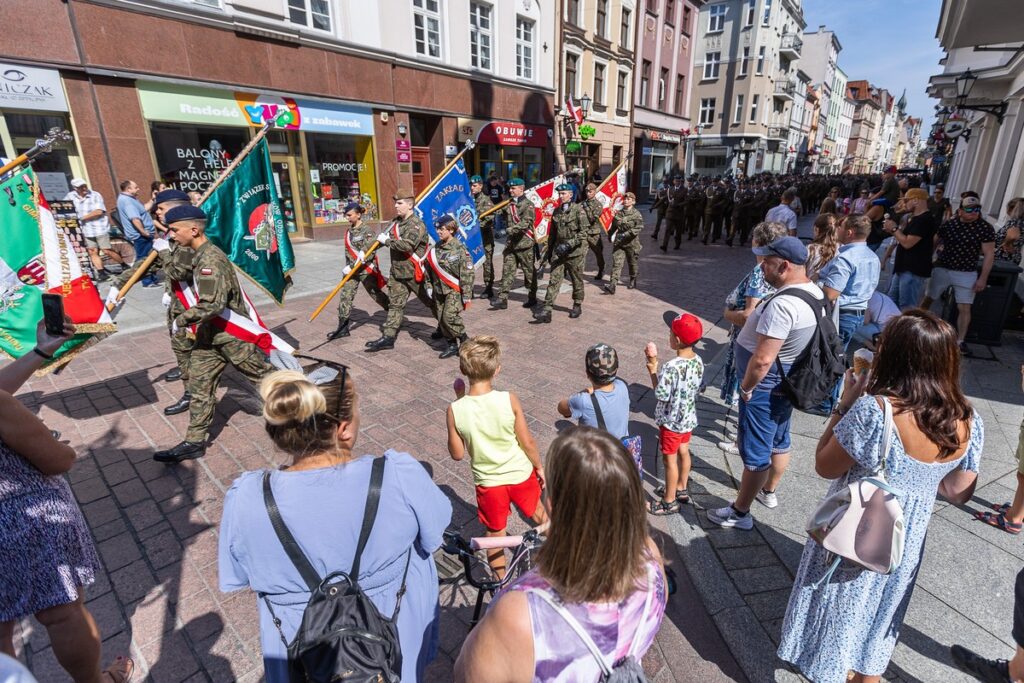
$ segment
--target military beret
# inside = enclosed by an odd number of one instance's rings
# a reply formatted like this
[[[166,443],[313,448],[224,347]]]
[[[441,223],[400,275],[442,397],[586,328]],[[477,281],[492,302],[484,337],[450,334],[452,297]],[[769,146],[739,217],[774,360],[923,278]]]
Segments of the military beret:
[[[399,188],[393,196],[393,200],[396,201],[415,198],[415,193],[411,189],[405,188]]]
[[[479,175],[474,175],[470,177],[470,182],[476,184],[482,184],[483,182],[483,178]]]
[[[360,214],[364,212],[363,208],[359,203],[355,202],[349,202],[344,208],[344,213],[347,213],[351,211],[356,211]]]
[[[562,183],[556,187],[556,191],[560,192],[567,191],[572,192],[573,188],[571,184],[566,183]]]
[[[169,225],[180,221],[199,220],[205,220],[208,218],[206,213],[200,208],[189,205],[184,205],[173,208],[165,214],[165,223]]]
[[[524,186],[525,184],[524,179],[516,177],[509,180],[509,186]]]
[[[190,201],[188,196],[185,192],[175,189],[168,189],[159,192],[154,199],[154,204],[158,205],[164,202],[173,201]]]
[[[456,220],[454,216],[446,213],[436,218],[434,222],[435,228],[455,224]]]

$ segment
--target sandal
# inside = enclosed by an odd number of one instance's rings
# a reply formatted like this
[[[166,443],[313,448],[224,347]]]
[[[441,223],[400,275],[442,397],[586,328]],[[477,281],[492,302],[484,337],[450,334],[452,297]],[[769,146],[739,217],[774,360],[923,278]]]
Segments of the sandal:
[[[1004,503],[1002,504],[992,504],[991,506],[994,511],[1004,514],[1008,511],[1011,506],[1011,503]]]
[[[131,680],[135,667],[133,660],[127,657],[121,656],[117,656],[113,664],[102,672],[114,683],[127,683]]]
[[[663,516],[676,513],[679,511],[679,503],[675,501],[667,503],[660,499],[657,500],[648,501],[647,510],[649,514],[657,516]]]
[[[690,500],[687,489],[677,489],[676,493],[675,500],[681,504],[689,504]],[[663,500],[666,486],[662,485],[654,489],[654,494]]]
[[[1012,523],[1007,520],[1003,513],[996,513],[985,511],[975,513],[975,518],[989,525],[1000,529],[1013,535],[1019,534],[1024,528],[1024,523]]]

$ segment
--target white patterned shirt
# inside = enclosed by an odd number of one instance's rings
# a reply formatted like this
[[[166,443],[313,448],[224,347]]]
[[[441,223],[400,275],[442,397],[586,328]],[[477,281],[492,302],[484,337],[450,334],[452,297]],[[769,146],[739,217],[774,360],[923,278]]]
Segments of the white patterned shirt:
[[[82,230],[82,234],[87,237],[96,237],[109,233],[109,222],[107,212],[103,198],[98,192],[91,190],[82,198],[76,191],[72,190],[63,198],[74,203]],[[96,210],[101,210],[102,214],[98,217],[87,221],[82,220],[82,217]]]
[[[703,362],[698,355],[691,358],[676,357],[665,363],[660,370],[655,395],[657,402],[655,417],[656,425],[677,433],[691,432],[697,425],[696,402],[704,370]]]

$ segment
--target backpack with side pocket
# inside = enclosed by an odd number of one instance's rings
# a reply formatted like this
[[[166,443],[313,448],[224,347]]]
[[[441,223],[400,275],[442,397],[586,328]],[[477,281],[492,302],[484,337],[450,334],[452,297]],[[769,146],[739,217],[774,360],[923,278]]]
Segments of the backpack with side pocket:
[[[832,317],[832,305],[824,295],[820,300],[799,287],[789,287],[776,293],[772,298],[779,296],[792,296],[806,303],[816,315],[817,321],[813,334],[804,350],[800,353],[791,366],[788,374],[784,372],[781,361],[776,357],[776,367],[782,379],[780,387],[782,391],[797,409],[806,410],[819,406],[830,397],[834,387],[842,378],[846,370],[846,360],[844,346]]]
[[[401,585],[397,594],[394,614],[384,617],[358,584],[361,557],[373,527],[378,508],[386,457],[375,458],[372,468],[368,494],[357,548],[350,572],[336,571],[321,579],[284,523],[271,490],[270,473],[266,472],[263,478],[264,501],[276,535],[309,589],[311,594],[294,639],[288,643],[266,594],[261,593],[288,652],[289,682],[294,683],[325,683],[342,680],[357,683],[397,683],[401,678],[402,660],[397,627],[398,612],[405,589],[406,577],[412,550],[407,551]]]
[[[643,477],[642,442],[642,437],[638,435],[628,435],[620,439],[623,445],[629,452],[633,460],[637,467],[642,481]],[[599,428],[607,431],[607,427],[595,392],[590,392],[590,396]]]

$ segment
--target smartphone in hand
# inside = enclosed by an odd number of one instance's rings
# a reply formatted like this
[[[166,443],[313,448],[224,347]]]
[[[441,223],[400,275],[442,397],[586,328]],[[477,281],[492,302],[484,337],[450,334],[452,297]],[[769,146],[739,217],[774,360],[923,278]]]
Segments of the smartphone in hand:
[[[64,312],[63,299],[60,295],[51,293],[43,293],[42,298],[43,314],[45,329],[48,334],[55,336],[62,336],[64,333],[65,317]]]

